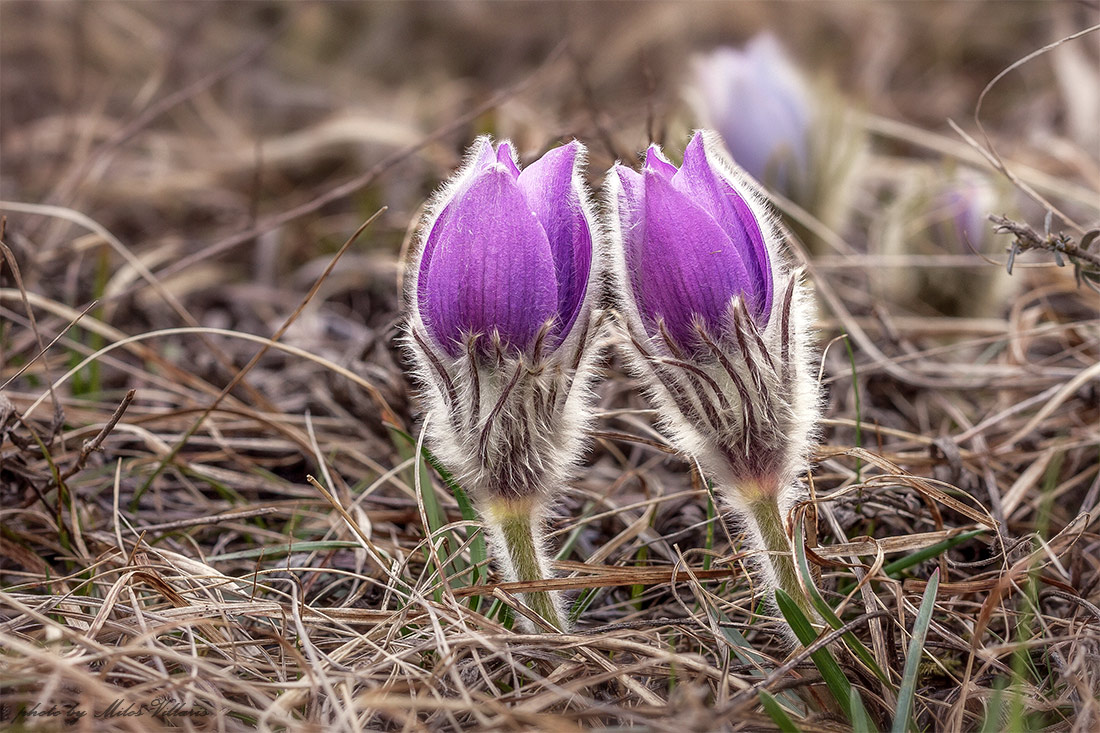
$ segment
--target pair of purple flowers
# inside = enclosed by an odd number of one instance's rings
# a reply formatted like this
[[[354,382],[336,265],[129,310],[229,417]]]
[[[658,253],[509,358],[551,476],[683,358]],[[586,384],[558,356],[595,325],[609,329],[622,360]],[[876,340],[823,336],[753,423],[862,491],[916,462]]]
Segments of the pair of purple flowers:
[[[488,137],[475,142],[465,166],[439,194],[416,267],[415,310],[439,349],[453,356],[464,350],[470,335],[483,335],[478,350],[530,354],[537,342],[551,349],[568,337],[585,303],[598,297],[601,231],[580,175],[585,148],[577,140],[550,152],[521,172],[509,142],[502,142],[494,152]],[[715,151],[698,132],[685,151],[683,167],[678,170],[654,145],[649,150],[641,173],[616,164],[608,184],[615,185],[617,218],[608,227],[618,233],[626,260],[625,279],[649,333],[656,336],[658,319],[684,349],[699,346],[692,319],[698,316],[712,333],[722,333],[731,297],[746,298],[755,323],[765,327],[771,314],[774,281],[769,253],[752,200],[714,164]]]
[[[578,461],[590,418],[595,362],[607,332],[601,302],[614,301],[620,347],[659,409],[672,441],[701,464],[764,553],[760,564],[767,578],[790,592],[797,584],[782,514],[793,503],[817,412],[818,392],[809,368],[808,313],[802,286],[785,262],[762,201],[742,180],[710,134],[695,134],[678,169],[653,145],[640,172],[617,164],[607,175],[605,217],[598,217],[583,180],[584,146],[574,140],[520,170],[511,145],[478,138],[463,167],[436,196],[424,221],[408,279],[409,340],[427,412],[425,427],[431,448],[474,497],[506,579],[535,581],[550,576],[542,529],[551,496],[564,485]],[[523,597],[532,611],[557,629],[567,626],[558,594],[530,593]]]

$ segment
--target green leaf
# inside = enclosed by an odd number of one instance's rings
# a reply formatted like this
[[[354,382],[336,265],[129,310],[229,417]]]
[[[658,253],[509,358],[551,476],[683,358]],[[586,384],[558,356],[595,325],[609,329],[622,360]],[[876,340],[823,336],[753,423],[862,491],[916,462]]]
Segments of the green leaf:
[[[423,447],[415,470],[424,471],[424,462],[434,470],[454,497],[458,505],[461,515],[467,522],[478,523],[480,518],[467,494],[450,473],[428,448]],[[466,539],[470,540],[470,533],[477,532],[469,545],[471,565],[475,566],[470,577],[470,585],[477,585],[485,575],[485,564],[488,558],[487,546],[483,533],[471,528],[467,532]],[[433,490],[422,491],[429,524],[428,531],[433,534],[447,522],[445,512]],[[399,441],[394,441],[402,457],[410,457],[418,441],[410,434],[394,426],[388,426],[391,434],[404,439],[404,445]],[[457,559],[450,566],[449,576],[458,578],[466,568],[465,563]],[[478,610],[484,598],[478,595],[472,595],[469,601],[471,610]],[[454,548],[459,545],[451,531],[444,534]],[[431,487],[423,473],[420,481],[423,487]]]
[[[572,605],[567,615],[570,624],[575,624],[578,620],[587,610],[595,600],[600,589],[598,588],[588,588],[582,590]]]
[[[811,575],[804,543],[801,539],[804,535],[803,526],[803,518],[800,516],[796,524],[794,550],[800,573],[806,581],[805,585],[808,589],[814,607],[824,620],[835,629],[841,628],[844,624],[821,594],[812,581],[810,583]],[[892,691],[897,690],[887,675],[878,664],[873,655],[852,632],[847,632],[841,637],[848,647],[880,681]]]
[[[878,733],[878,727],[871,718],[865,707],[861,697],[856,689],[853,687],[850,691],[850,702],[853,714],[852,718],[853,728],[853,733]]]
[[[342,549],[353,549],[363,547],[359,542],[331,540],[333,541],[309,541],[285,543],[204,557],[207,562],[220,561],[227,561],[256,558],[273,559],[297,552],[312,552]]]
[[[914,701],[919,675],[919,669],[924,645],[935,604],[936,593],[939,583],[939,569],[937,568],[930,576],[914,626],[905,664],[902,681],[899,690],[897,706],[891,733],[905,733]]]
[[[934,558],[951,548],[986,532],[986,529],[977,529],[961,533],[892,562],[883,566],[882,572],[891,577],[899,578],[902,571],[927,560]]]
[[[800,729],[774,697],[765,690],[761,689],[759,695],[763,708],[782,733],[801,733]]]
[[[850,699],[852,688],[839,665],[826,647],[812,653],[811,658],[837,703],[848,718],[852,720],[852,711]],[[786,621],[802,644],[808,646],[816,640],[817,634],[809,621],[791,597],[781,589],[776,589],[775,594],[777,604]]]
[[[994,682],[993,690],[986,708],[986,716],[979,733],[998,733],[998,731],[1007,730],[1002,725],[1005,704],[1004,697],[1005,689],[1008,683],[1004,678],[999,678]]]
[[[469,547],[472,569],[470,585],[478,585],[485,576],[488,557],[487,547],[484,534],[475,529],[471,529],[467,532],[478,532],[470,543]],[[459,506],[460,513],[464,520],[475,524],[479,522],[479,518],[465,491],[447,475],[444,479],[445,484],[449,486]],[[479,595],[470,596],[470,610],[478,611],[483,598]]]
[[[764,670],[769,661],[768,657],[756,650],[719,607],[713,604],[707,597],[703,596],[699,600],[701,605],[712,620],[717,624],[720,631],[729,644],[732,653],[740,663],[756,668],[748,672],[748,676],[759,678],[766,676]],[[781,704],[800,713],[805,714],[805,709],[797,695],[792,691],[785,691],[778,694],[776,698]]]

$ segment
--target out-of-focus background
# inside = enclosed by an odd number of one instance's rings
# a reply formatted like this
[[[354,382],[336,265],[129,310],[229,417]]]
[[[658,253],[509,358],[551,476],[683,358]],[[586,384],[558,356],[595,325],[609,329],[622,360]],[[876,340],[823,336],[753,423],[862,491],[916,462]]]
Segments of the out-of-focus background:
[[[357,222],[383,202],[390,209],[357,251],[393,251],[418,206],[477,133],[513,138],[528,159],[558,140],[578,137],[589,143],[593,184],[616,158],[630,160],[651,141],[682,149],[689,129],[712,121],[690,104],[700,56],[720,46],[741,46],[761,32],[773,33],[816,94],[833,91],[831,102],[862,116],[856,124],[877,130],[869,142],[880,156],[859,179],[837,179],[856,215],[876,220],[915,160],[947,172],[963,140],[948,127],[948,119],[977,135],[972,117],[979,92],[996,74],[1027,53],[1085,26],[1089,3],[1045,2],[605,3],[506,2],[250,3],[5,2],[3,6],[0,194],[9,199],[70,207],[87,213],[150,259],[153,272],[258,224],[267,239],[246,238],[178,274],[173,287],[197,295],[238,279],[285,285],[289,273],[347,235]],[[987,97],[982,118],[1000,153],[1058,179],[1095,186],[1097,175],[1096,34],[1021,66]],[[57,222],[11,221],[12,243],[34,254],[34,272],[55,276],[57,267],[75,267]],[[88,299],[90,285],[70,276],[69,305]],[[270,220],[320,197],[333,199],[295,216]],[[914,130],[883,129],[883,119],[935,135],[932,146]],[[858,230],[840,233],[865,252],[873,247]],[[378,173],[332,196],[333,190],[376,166]],[[1012,197],[1000,202],[1005,212],[1019,207]]]
[[[712,126],[770,196],[817,293],[829,406],[813,483],[821,496],[817,549],[869,535],[904,553],[951,540],[940,555],[882,574],[847,616],[887,609],[899,623],[867,622],[855,630],[898,677],[917,596],[935,565],[957,584],[939,609],[916,719],[931,729],[979,728],[1001,679],[1020,692],[1014,719],[1038,727],[1097,723],[1097,591],[1098,300],[1057,246],[1086,242],[1100,215],[1100,32],[1066,41],[1007,72],[974,109],[990,81],[1029,54],[1090,27],[1100,16],[1095,2],[205,2],[26,2],[0,1],[0,215],[6,217],[0,273],[0,494],[4,515],[0,641],[9,657],[0,684],[14,707],[61,700],[90,709],[119,697],[145,703],[168,692],[224,727],[526,728],[642,721],[658,730],[773,725],[756,702],[731,697],[784,659],[784,644],[742,576],[701,575],[686,586],[653,579],[680,561],[711,574],[739,545],[720,525],[691,466],[666,454],[636,388],[610,357],[590,461],[574,486],[563,489],[554,530],[562,575],[590,578],[569,590],[594,646],[566,663],[543,641],[507,641],[507,613],[464,595],[477,581],[476,524],[437,477],[433,515],[414,488],[416,413],[398,344],[400,262],[424,203],[480,133],[514,140],[523,164],[571,137],[586,142],[593,190],[616,159],[631,163],[654,141],[676,161],[694,128]],[[381,207],[387,207],[337,264],[279,342],[241,375],[266,340],[290,317],[346,238]],[[424,520],[452,538],[455,595],[442,594],[424,551]],[[986,218],[1004,214],[1051,246],[1020,253]],[[853,590],[848,569],[820,561],[831,601]],[[400,607],[386,588],[400,582],[420,590],[425,606]],[[803,723],[835,725],[836,711],[791,704]],[[1014,587],[1039,568],[1051,582],[1030,596]],[[890,691],[883,686],[871,715],[888,726]],[[976,663],[969,636],[980,613],[983,655]],[[971,509],[933,500],[919,478]],[[578,709],[560,685],[591,697]],[[791,687],[814,684],[802,668]],[[614,633],[635,644],[627,658]],[[215,411],[197,419],[231,385]]]
[[[1045,211],[998,175],[947,121],[980,138],[973,116],[979,93],[994,76],[1026,54],[1086,26],[1096,9],[1078,2],[580,3],[516,2],[241,3],[7,2],[1,5],[0,195],[5,199],[82,211],[116,236],[185,308],[198,307],[200,322],[254,330],[288,294],[307,286],[320,263],[370,212],[389,207],[329,282],[328,305],[350,327],[385,328],[396,308],[392,262],[420,205],[479,133],[514,139],[525,162],[559,141],[577,137],[589,145],[592,186],[615,159],[631,161],[651,142],[664,144],[675,159],[693,128],[747,115],[759,106],[751,92],[708,114],[708,89],[739,83],[706,66],[709,53],[771,33],[801,83],[807,117],[796,134],[820,138],[824,154],[801,192],[771,187],[825,225],[826,236],[797,216],[786,218],[816,255],[972,254],[976,249],[1003,263],[1006,239],[993,240],[980,216],[967,235],[982,241],[922,243],[932,224],[971,213],[943,203],[937,182],[952,179],[968,164],[977,164],[988,211],[1032,218],[1038,227]],[[1026,177],[1074,220],[1094,218],[1098,165],[1097,33],[1020,66],[986,97],[981,117],[998,153],[1021,167]],[[119,323],[156,327],[179,325],[180,314],[115,250],[100,264],[118,276],[99,283],[94,260],[105,249],[63,218],[11,212],[7,235],[30,287],[41,285],[73,308],[109,293],[105,306]],[[892,265],[861,285],[901,313],[992,316],[997,303],[958,304],[952,292],[922,300],[910,285],[923,274]],[[766,121],[729,144],[735,152],[769,131]]]

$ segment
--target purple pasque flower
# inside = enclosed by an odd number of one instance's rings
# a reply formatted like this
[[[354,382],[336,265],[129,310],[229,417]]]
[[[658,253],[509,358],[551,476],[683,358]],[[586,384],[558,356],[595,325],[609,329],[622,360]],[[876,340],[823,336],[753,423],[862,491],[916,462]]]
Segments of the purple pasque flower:
[[[820,409],[820,389],[813,366],[812,302],[797,273],[788,266],[763,202],[724,155],[713,133],[697,133],[688,145],[679,170],[652,145],[640,174],[617,164],[607,176],[608,227],[623,336],[619,344],[630,368],[644,384],[673,446],[696,460],[746,532],[750,545],[764,552],[757,558],[767,588],[778,587],[800,600],[807,615],[814,615],[800,588],[784,518],[803,492],[798,481],[806,469]]]
[[[435,197],[422,223],[406,273],[407,344],[419,386],[427,445],[471,496],[483,519],[494,558],[506,580],[531,582],[551,575],[544,527],[550,503],[566,484],[580,458],[592,412],[594,365],[602,339],[596,302],[603,279],[601,231],[581,175],[585,148],[576,141],[552,150],[521,171],[508,141],[495,148],[486,136],[475,141],[463,166]],[[567,627],[561,594],[540,591],[521,594],[525,603],[553,627]]]
[[[795,179],[804,176],[810,161],[809,141],[812,113],[811,96],[802,74],[773,35],[766,32],[753,37],[742,49],[723,46],[696,60],[694,102],[700,117],[719,133],[735,161],[757,180],[789,193]]]
[[[655,144],[649,148],[641,174],[618,164],[610,174],[618,183],[617,209],[629,286],[647,334],[653,336],[663,327],[681,350],[696,351],[702,347],[699,326],[717,340],[730,331],[731,303],[741,298],[759,329],[766,327],[770,317],[774,291],[772,264],[757,215],[727,174],[713,163],[702,133],[696,133],[684,152],[683,165],[678,169],[667,160]]]
[[[565,338],[573,327],[586,294],[592,261],[593,239],[576,170],[584,149],[577,141],[552,150],[522,171],[518,168],[510,142],[501,142],[495,151],[488,137],[477,139],[463,168],[443,191],[424,240],[415,286],[416,307],[435,343],[452,356],[459,354],[468,338],[477,336],[479,351],[487,354],[496,342],[506,351],[527,353],[540,341],[552,347]]]

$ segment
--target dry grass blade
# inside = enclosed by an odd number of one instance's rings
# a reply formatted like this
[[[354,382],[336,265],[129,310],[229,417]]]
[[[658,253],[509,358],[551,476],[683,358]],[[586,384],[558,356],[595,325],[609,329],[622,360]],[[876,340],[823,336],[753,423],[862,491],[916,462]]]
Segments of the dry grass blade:
[[[273,343],[277,342],[296,320],[315,295],[340,258],[365,229],[385,211],[384,207],[368,219],[347,239],[295,310],[286,319],[273,335],[250,360],[245,366],[241,368],[173,447],[135,495],[132,504],[136,502],[144,492],[167,466],[187,441],[201,427],[204,422],[238,384],[242,382],[247,374],[263,357],[268,351]]]
[[[987,83],[978,96],[974,110],[974,121],[983,137],[986,146],[980,149],[982,153],[988,156],[992,164],[1016,185],[1043,206],[1044,210],[1054,212],[1064,221],[1080,233],[1084,234],[1084,229],[1077,223],[1022,181],[1007,167],[992,142],[981,118],[981,111],[987,95],[1000,80],[1012,71],[1034,59],[1066,43],[1090,34],[1100,31],[1100,24],[1096,24],[1060,39],[1030,53],[1006,67]],[[952,123],[954,129],[970,142],[970,138]]]

